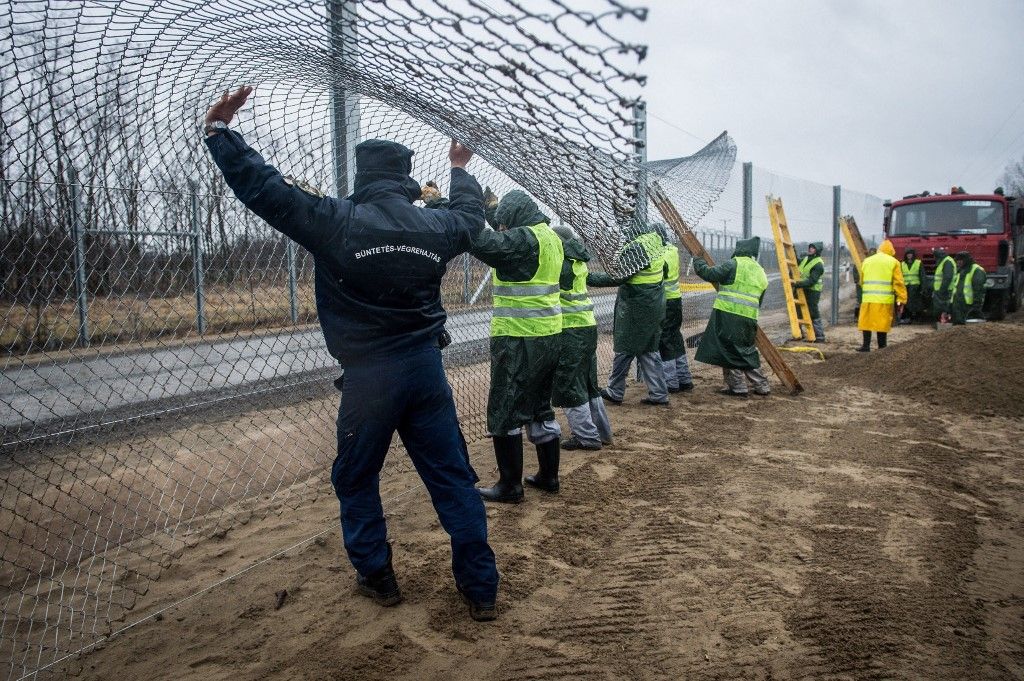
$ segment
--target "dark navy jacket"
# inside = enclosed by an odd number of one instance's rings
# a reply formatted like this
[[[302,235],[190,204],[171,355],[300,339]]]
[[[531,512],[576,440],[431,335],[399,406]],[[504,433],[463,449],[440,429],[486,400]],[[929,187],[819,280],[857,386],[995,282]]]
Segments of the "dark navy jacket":
[[[463,169],[452,168],[449,206],[445,209],[425,209],[411,203],[420,196],[420,185],[407,176],[392,175],[371,181],[346,199],[314,196],[280,174],[234,131],[226,131],[205,139],[214,160],[238,199],[275,229],[296,241],[314,256],[316,300],[319,318],[329,352],[345,367],[437,343],[447,318],[441,300],[440,283],[450,259],[468,250],[484,224],[483,192],[476,180]]]

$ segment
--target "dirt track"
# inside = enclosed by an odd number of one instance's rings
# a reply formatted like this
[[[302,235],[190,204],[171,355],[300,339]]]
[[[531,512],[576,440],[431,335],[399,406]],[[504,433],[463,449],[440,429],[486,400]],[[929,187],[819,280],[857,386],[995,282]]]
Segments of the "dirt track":
[[[156,591],[170,593],[237,569],[268,550],[326,529],[321,541],[307,544],[104,644],[69,669],[85,678],[531,679],[826,678],[1021,678],[1024,674],[1024,428],[1020,419],[964,413],[964,405],[877,391],[834,367],[841,362],[857,375],[892,370],[883,354],[854,355],[854,329],[833,331],[834,365],[791,354],[809,390],[803,396],[729,401],[714,394],[716,375],[704,367],[695,394],[674,397],[670,410],[639,406],[640,389],[631,387],[626,406],[611,408],[617,444],[597,454],[567,453],[563,464],[563,492],[556,497],[531,493],[523,506],[490,508],[490,528],[503,577],[500,621],[482,626],[469,620],[450,583],[448,544],[422,491],[405,495],[389,510],[397,568],[407,601],[384,611],[353,594],[351,574],[325,499],[302,515],[271,516],[199,546],[191,564],[171,566]],[[482,479],[493,477],[486,442],[472,447]],[[892,336],[895,347],[931,331],[900,329]],[[275,610],[275,591],[289,591],[282,607]],[[1009,327],[1024,342],[1024,326]]]

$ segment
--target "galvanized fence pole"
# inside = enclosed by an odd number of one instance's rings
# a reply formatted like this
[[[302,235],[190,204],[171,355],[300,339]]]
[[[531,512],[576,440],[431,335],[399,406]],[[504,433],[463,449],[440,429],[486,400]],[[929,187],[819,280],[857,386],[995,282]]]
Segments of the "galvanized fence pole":
[[[470,282],[470,257],[468,252],[463,254],[463,303],[469,305],[471,295],[470,290],[471,283]]]
[[[198,191],[197,185],[190,181],[190,214],[191,238],[193,261],[193,272],[196,302],[196,322],[198,333],[203,336],[206,332],[204,276],[203,247]]]
[[[752,164],[750,161],[743,164],[742,229],[742,234],[744,239],[750,239],[752,236],[752,203],[753,187]]]
[[[72,167],[69,172],[70,180],[69,188],[70,196],[71,225],[75,274],[76,305],[79,322],[77,338],[77,345],[81,347],[90,347],[90,337],[88,319],[87,274],[84,218],[81,203],[81,190],[78,173]]]
[[[290,318],[293,325],[298,322],[297,274],[296,269],[296,254],[294,242],[289,238],[286,243],[286,249],[288,273],[288,280],[290,311]]]
[[[833,188],[832,254],[832,279],[830,324],[837,325],[839,320],[840,290],[839,274],[840,268],[840,228],[841,204],[841,186],[836,184]]]

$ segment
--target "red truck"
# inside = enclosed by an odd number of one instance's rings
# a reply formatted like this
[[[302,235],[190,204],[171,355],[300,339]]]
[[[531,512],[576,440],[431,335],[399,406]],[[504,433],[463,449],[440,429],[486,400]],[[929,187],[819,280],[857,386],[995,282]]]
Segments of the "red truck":
[[[912,247],[922,262],[922,295],[930,302],[936,265],[933,249],[943,247],[950,256],[966,250],[987,273],[986,292],[984,308],[987,318],[997,320],[1024,306],[1024,203],[1020,199],[999,194],[969,194],[955,188],[951,194],[924,194],[906,196],[901,200],[884,202],[884,232],[895,248],[897,257],[902,260],[904,252]]]

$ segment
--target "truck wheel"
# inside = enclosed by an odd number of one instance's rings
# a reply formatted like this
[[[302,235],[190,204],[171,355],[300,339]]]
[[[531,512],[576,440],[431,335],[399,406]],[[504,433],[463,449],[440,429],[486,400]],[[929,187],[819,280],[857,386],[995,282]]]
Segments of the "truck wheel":
[[[1004,290],[995,294],[991,293],[986,296],[986,300],[984,305],[986,309],[986,318],[992,321],[1001,321],[1005,318],[1007,309],[1009,305],[1010,292]]]

